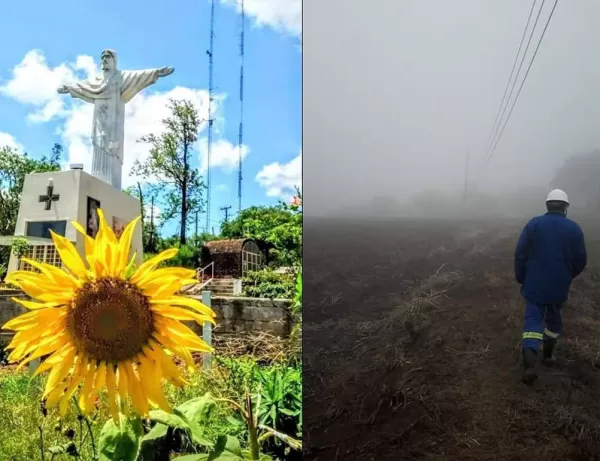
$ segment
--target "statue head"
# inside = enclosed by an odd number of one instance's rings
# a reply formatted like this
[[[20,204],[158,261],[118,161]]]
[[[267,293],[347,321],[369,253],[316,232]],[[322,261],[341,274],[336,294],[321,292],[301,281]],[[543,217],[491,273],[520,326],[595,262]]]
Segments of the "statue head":
[[[101,70],[110,72],[116,70],[117,66],[117,56],[115,51],[107,49],[102,52],[101,57]]]

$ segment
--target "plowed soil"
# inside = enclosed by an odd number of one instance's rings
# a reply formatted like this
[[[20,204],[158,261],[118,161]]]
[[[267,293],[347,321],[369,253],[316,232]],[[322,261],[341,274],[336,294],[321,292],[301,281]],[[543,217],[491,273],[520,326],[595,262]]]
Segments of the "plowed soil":
[[[590,266],[572,287],[570,300],[564,309],[565,332],[558,347],[558,363],[550,368],[539,365],[540,379],[532,388],[521,383],[520,342],[524,305],[513,277],[513,251],[522,223],[456,223],[429,221],[355,222],[349,221],[305,220],[305,267],[304,324],[305,460],[545,460],[600,460],[600,271],[595,264],[599,255],[591,254]]]

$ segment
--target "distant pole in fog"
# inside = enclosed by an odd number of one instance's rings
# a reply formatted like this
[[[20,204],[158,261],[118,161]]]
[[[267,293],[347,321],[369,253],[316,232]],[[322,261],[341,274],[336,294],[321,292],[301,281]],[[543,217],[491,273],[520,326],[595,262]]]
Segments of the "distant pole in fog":
[[[468,190],[468,184],[469,164],[470,154],[468,150],[466,151],[465,170],[464,189],[464,193],[463,200],[466,201]]]

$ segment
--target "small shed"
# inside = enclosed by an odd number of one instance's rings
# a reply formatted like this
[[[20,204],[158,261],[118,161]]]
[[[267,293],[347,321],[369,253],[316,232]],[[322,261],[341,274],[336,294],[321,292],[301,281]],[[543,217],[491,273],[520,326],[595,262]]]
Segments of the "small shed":
[[[214,276],[219,277],[244,278],[248,272],[260,270],[263,267],[265,258],[256,241],[252,239],[231,239],[227,240],[219,240],[208,242],[202,248],[201,256],[202,268],[214,262]]]

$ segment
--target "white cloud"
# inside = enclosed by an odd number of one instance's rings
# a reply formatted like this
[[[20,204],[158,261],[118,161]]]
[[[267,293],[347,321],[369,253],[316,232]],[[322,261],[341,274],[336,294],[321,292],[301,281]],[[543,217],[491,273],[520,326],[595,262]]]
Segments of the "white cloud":
[[[91,135],[93,111],[93,105],[74,99],[67,95],[59,95],[56,91],[58,87],[96,74],[98,69],[91,56],[78,56],[74,62],[63,63],[55,67],[49,66],[43,53],[38,50],[32,50],[26,54],[22,62],[16,65],[11,79],[0,87],[0,93],[32,107],[29,118],[32,122],[41,123],[57,119],[60,123],[58,130],[68,155],[68,163],[83,163],[85,171],[90,171],[92,158]],[[187,99],[194,103],[201,119],[208,120],[208,91],[181,87],[176,87],[166,92],[142,92],[126,105],[123,180],[124,188],[134,183],[135,179],[128,175],[136,159],[143,160],[147,155],[149,146],[136,142],[141,137],[151,133],[160,134],[163,127],[161,121],[170,114],[167,105],[169,99]],[[228,142],[217,140],[214,144],[213,166],[231,168],[232,150]],[[224,95],[216,95],[213,100],[213,117],[219,125],[224,124],[219,112]],[[201,125],[201,131],[206,129],[207,123]],[[215,128],[215,135],[219,135],[219,130]]]
[[[12,79],[0,87],[0,93],[22,103],[34,106],[36,111],[29,115],[33,121],[47,121],[61,113],[64,107],[63,100],[59,98],[56,90],[60,85],[71,83],[77,79],[75,68],[65,63],[53,68],[48,67],[44,54],[39,50],[31,50],[25,56],[21,62],[14,67]]]
[[[216,186],[215,190],[218,192],[225,192],[229,189],[227,185],[225,184],[220,184]]]
[[[301,37],[302,33],[302,0],[244,0],[244,6],[245,14],[254,18],[255,22],[258,26],[269,26],[277,30],[283,30],[295,36]],[[239,0],[220,0],[224,4],[234,6],[239,10],[240,6]]]
[[[219,168],[227,173],[231,173],[237,168],[239,157],[239,147],[224,139],[220,139],[212,142],[211,157],[211,168]],[[203,175],[208,171],[208,145],[207,138],[204,137],[199,140],[200,166],[200,170]],[[248,146],[242,145],[241,154],[243,162],[249,152]]]
[[[302,183],[302,150],[298,155],[287,163],[282,164],[278,162],[275,162],[264,166],[257,175],[255,179],[266,191],[266,195],[270,197],[286,197],[291,194],[295,194],[295,187],[301,187]]]
[[[22,152],[23,150],[23,146],[19,143],[17,141],[15,137],[8,133],[4,132],[0,132],[0,148],[5,147],[9,147],[11,148]]]

